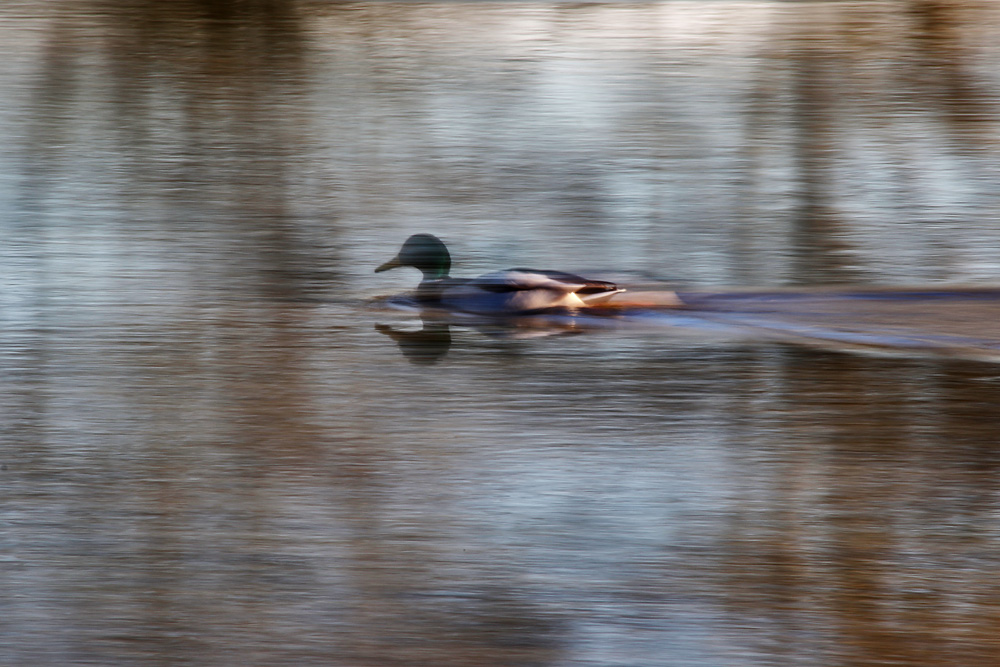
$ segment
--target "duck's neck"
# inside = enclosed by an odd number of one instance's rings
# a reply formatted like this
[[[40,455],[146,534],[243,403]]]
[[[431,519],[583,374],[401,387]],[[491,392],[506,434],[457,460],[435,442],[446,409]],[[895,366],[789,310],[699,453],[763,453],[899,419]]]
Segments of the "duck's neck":
[[[450,282],[447,275],[437,278],[431,279],[425,274],[424,280],[418,285],[415,294],[417,300],[424,302],[435,302],[440,301],[443,291]]]
[[[421,270],[423,274],[423,281],[425,282],[445,279],[449,277],[449,267],[437,267],[435,268],[422,268]]]

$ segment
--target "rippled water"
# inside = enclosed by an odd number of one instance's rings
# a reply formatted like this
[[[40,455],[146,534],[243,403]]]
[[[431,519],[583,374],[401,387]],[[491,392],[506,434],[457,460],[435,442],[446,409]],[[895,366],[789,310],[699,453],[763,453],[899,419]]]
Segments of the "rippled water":
[[[372,274],[410,232],[429,231],[448,239],[461,275],[522,264],[607,273],[626,283],[699,290],[846,283],[856,287],[995,285],[1000,277],[997,8],[974,2],[369,3],[53,0],[0,6],[0,229],[0,664],[523,665],[995,665],[1000,614],[1000,365],[898,352],[890,358],[794,345],[723,326],[588,326],[558,320],[533,328],[422,320],[371,299],[411,288],[417,277],[404,271]],[[891,330],[899,314],[865,310],[864,326]],[[951,325],[961,314],[942,306],[938,323]]]

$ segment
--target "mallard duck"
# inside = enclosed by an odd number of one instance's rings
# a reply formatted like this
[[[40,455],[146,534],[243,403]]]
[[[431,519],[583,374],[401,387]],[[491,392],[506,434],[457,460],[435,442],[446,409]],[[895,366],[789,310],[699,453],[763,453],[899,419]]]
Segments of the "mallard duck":
[[[416,291],[416,299],[424,304],[439,305],[449,309],[482,314],[526,313],[554,308],[567,308],[572,310],[601,304],[615,294],[625,291],[610,282],[587,279],[571,274],[557,271],[516,268],[490,273],[471,279],[450,278],[451,258],[446,246],[441,240],[430,234],[415,234],[408,238],[396,256],[376,269],[376,273],[399,267],[407,266],[419,269],[424,276]]]

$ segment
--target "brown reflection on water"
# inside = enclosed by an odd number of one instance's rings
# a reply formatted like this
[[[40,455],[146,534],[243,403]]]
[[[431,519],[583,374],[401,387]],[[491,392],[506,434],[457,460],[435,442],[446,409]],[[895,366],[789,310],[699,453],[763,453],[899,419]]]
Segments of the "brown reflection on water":
[[[910,8],[913,18],[912,38],[918,66],[911,73],[922,78],[927,97],[941,108],[956,138],[967,143],[969,149],[981,148],[984,141],[995,141],[996,99],[969,68],[970,56],[980,40],[992,38],[973,26],[975,20],[962,5],[931,0],[914,0]]]
[[[315,162],[304,170],[297,163],[315,151],[316,139],[311,122],[303,30],[295,2],[242,3],[185,1],[167,4],[105,0],[82,12],[79,3],[54,3],[36,83],[32,89],[34,109],[23,151],[28,170],[23,190],[31,205],[55,208],[69,198],[84,213],[115,203],[93,226],[139,235],[151,226],[173,237],[178,249],[202,253],[211,249],[205,235],[226,234],[229,254],[252,266],[252,273],[241,276],[220,268],[218,278],[263,291],[269,297],[299,297],[308,292],[325,292],[336,275],[335,227],[330,223],[337,215],[317,178]],[[36,221],[38,227],[68,224],[42,209]],[[234,268],[232,260],[203,257],[201,265]]]
[[[739,614],[758,614],[772,620],[776,635],[765,639],[776,653],[792,656],[803,650],[826,654],[838,664],[991,665],[996,660],[1000,590],[992,574],[999,563],[994,552],[998,531],[1000,455],[1000,386],[992,369],[965,363],[908,363],[790,350],[781,367],[784,389],[762,408],[783,427],[772,435],[783,445],[777,459],[752,459],[766,450],[751,445],[743,458],[751,470],[766,471],[767,481],[755,476],[746,483],[745,507],[731,517],[729,602]],[[812,630],[824,626],[835,645],[824,645]]]
[[[835,209],[836,196],[830,191],[830,170],[833,154],[834,133],[830,125],[832,118],[830,111],[835,86],[829,71],[836,66],[836,60],[809,36],[804,36],[789,54],[793,73],[793,113],[796,130],[796,164],[800,186],[798,211],[793,221],[792,244],[795,250],[796,266],[795,270],[800,282],[830,283],[847,281],[854,276],[847,266],[849,259],[845,252],[849,248],[843,237],[844,231]]]
[[[841,94],[839,85],[845,71],[851,68],[851,46],[844,38],[839,21],[844,19],[835,9],[818,6],[805,12],[789,11],[781,12],[770,28],[773,34],[770,56],[782,64],[756,82],[755,105],[772,105],[779,90],[787,87],[787,103],[784,109],[791,127],[789,142],[794,207],[791,213],[789,243],[793,259],[791,270],[797,283],[815,283],[846,282],[861,278],[851,266],[850,244],[846,237],[846,227],[839,211],[835,167],[838,154],[837,103]],[[757,112],[750,117],[750,122],[770,124],[769,116],[762,116]]]
[[[541,611],[504,573],[488,549],[461,536],[461,518],[448,514],[450,490],[439,487],[456,474],[414,423],[397,386],[379,387],[364,379],[377,367],[361,361],[377,351],[351,348],[368,335],[367,329],[348,331],[320,310],[293,307],[216,309],[181,329],[152,329],[141,322],[148,309],[119,313],[120,320],[85,335],[65,329],[34,334],[23,359],[5,357],[5,368],[30,368],[7,376],[0,398],[3,411],[3,468],[5,587],[19,592],[4,601],[3,658],[15,664],[228,662],[232,655],[267,664],[547,664],[556,650],[559,620]],[[5,331],[3,341],[7,347],[17,336]]]

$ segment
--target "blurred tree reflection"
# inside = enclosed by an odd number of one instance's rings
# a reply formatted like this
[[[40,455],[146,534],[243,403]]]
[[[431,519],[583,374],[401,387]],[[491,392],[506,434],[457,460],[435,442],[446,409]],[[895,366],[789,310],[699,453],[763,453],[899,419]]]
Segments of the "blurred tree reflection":
[[[204,219],[227,221],[231,252],[253,257],[257,277],[230,275],[225,280],[246,281],[249,288],[278,296],[294,297],[330,287],[334,235],[322,169],[308,159],[315,147],[308,97],[310,93],[303,30],[296,3],[272,1],[229,2],[193,0],[165,3],[127,0],[64,3],[54,15],[36,90],[36,113],[27,154],[31,156],[30,188],[42,202],[56,183],[82,177],[118,193],[122,219],[162,209],[164,231],[183,241],[211,232]],[[87,172],[84,165],[97,151],[113,151],[118,163],[111,171]],[[81,117],[107,118],[111,127],[96,122],[80,134]]]
[[[943,2],[936,0],[913,0],[909,8],[913,18],[913,29],[910,38],[914,42],[918,56],[916,74],[927,93],[927,101],[939,106],[943,112],[942,116],[956,139],[967,143],[970,149],[983,149],[982,141],[990,141],[997,124],[997,101],[971,69],[974,58],[974,41],[979,28],[973,22],[977,19],[963,3]],[[984,122],[993,127],[983,127]]]
[[[762,410],[759,437],[781,439],[783,458],[754,464],[752,491],[737,504],[727,537],[733,609],[741,616],[753,608],[772,620],[779,653],[793,636],[803,641],[790,656],[802,650],[842,664],[965,665],[984,667],[995,663],[995,632],[1000,616],[992,601],[1000,597],[1000,588],[990,574],[996,567],[997,522],[981,520],[992,515],[1000,500],[994,481],[1000,469],[1000,453],[995,435],[1000,427],[1000,389],[987,368],[968,362],[902,362],[789,349],[785,354],[783,391],[755,407]],[[774,419],[783,426],[770,433],[765,425]],[[829,634],[821,639],[811,631],[821,626]]]

